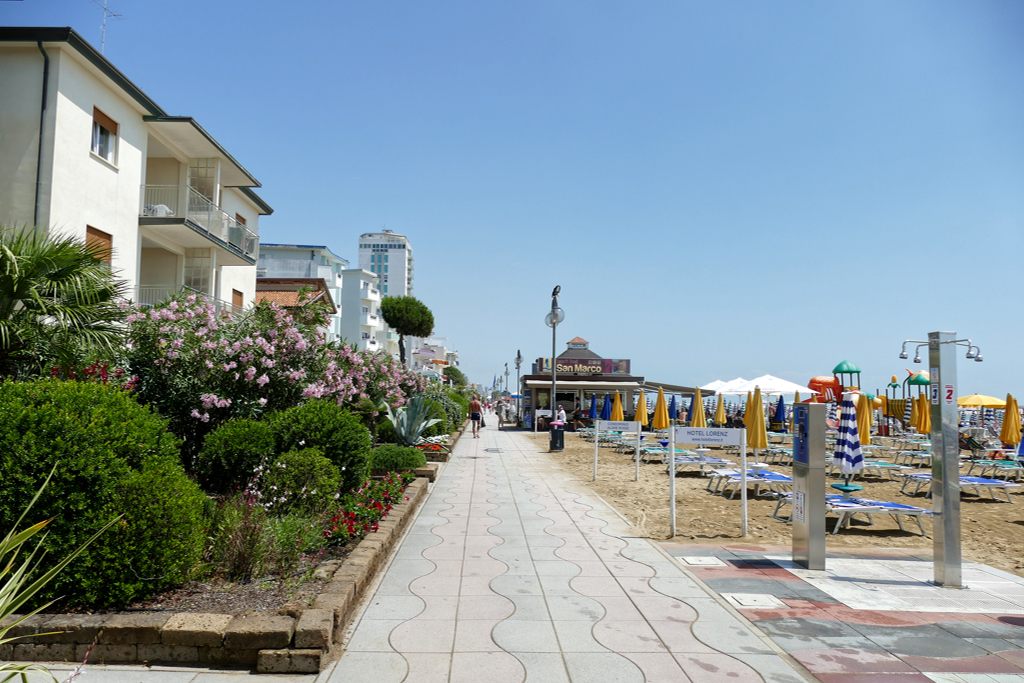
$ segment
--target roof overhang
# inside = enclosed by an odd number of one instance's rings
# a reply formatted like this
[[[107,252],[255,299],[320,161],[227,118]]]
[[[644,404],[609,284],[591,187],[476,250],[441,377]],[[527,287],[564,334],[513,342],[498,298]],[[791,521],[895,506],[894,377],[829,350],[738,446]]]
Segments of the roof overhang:
[[[151,125],[189,157],[194,159],[211,158],[220,158],[224,163],[221,169],[221,184],[225,186],[246,187],[261,187],[260,183],[204,129],[190,116],[143,116],[144,120]]]
[[[605,378],[594,377],[590,378],[574,377],[573,380],[565,381],[559,380],[556,387],[561,390],[583,390],[596,391],[634,390],[643,387],[642,378],[629,378],[633,381],[609,381]],[[527,380],[526,385],[530,388],[550,388],[552,381],[548,380]]]

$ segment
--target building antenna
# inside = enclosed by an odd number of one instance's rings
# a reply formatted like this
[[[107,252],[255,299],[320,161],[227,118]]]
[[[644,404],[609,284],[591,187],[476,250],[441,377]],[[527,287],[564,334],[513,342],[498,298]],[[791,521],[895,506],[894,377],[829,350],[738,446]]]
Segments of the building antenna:
[[[105,50],[105,41],[106,25],[108,16],[118,19],[122,19],[123,16],[110,11],[107,6],[107,0],[103,0],[102,4],[97,0],[92,0],[94,4],[102,8],[103,12],[103,19],[101,33],[101,55],[103,55]]]

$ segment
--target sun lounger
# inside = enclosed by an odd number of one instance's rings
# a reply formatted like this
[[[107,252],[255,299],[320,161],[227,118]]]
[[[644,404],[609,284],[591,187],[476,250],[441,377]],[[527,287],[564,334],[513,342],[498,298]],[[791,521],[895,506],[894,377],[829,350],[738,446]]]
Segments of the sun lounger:
[[[1010,488],[1021,488],[1021,484],[1010,482],[1005,480],[962,475],[958,478],[961,490],[973,489],[976,495],[981,496],[982,489],[987,490],[993,500],[999,500],[995,492],[1002,491],[1007,502],[1012,503],[1009,493]],[[917,495],[923,485],[931,484],[932,473],[914,472],[900,475],[905,479],[900,491],[911,496]],[[912,493],[907,493],[906,488],[911,485],[915,487]],[[931,497],[930,486],[926,496]]]
[[[826,514],[834,513],[838,515],[838,519],[832,531],[833,536],[842,528],[846,528],[855,515],[862,514],[868,518],[869,523],[874,524],[872,514],[888,514],[895,520],[902,531],[906,531],[903,522],[903,517],[912,517],[918,525],[922,535],[927,535],[921,521],[921,517],[932,515],[932,511],[924,508],[909,505],[859,498],[844,499],[842,495],[826,495]],[[784,518],[779,516],[779,512],[783,505],[792,505],[792,494],[787,493],[779,496],[776,507],[771,516],[776,519],[787,522],[791,521],[791,516]]]
[[[764,470],[760,470],[760,472],[748,471],[746,479],[748,485],[753,484],[755,488],[754,495],[760,495],[762,488],[767,488],[770,493],[777,494],[789,493],[792,489],[793,480],[790,476]],[[720,475],[718,484],[715,488],[716,493],[719,489],[723,497],[731,487],[730,499],[734,498],[742,483],[740,472],[732,470],[732,473]]]
[[[895,479],[894,475],[908,471],[913,469],[909,466],[880,461],[865,461],[863,470],[863,474],[873,474],[881,478]]]
[[[734,462],[715,457],[702,457],[695,455],[676,455],[674,459],[674,470],[676,474],[683,471],[698,470],[702,475],[712,469],[734,466]],[[670,471],[669,457],[666,453],[662,460],[666,465],[666,472]],[[680,453],[679,448],[676,453]],[[692,453],[688,451],[684,453]]]

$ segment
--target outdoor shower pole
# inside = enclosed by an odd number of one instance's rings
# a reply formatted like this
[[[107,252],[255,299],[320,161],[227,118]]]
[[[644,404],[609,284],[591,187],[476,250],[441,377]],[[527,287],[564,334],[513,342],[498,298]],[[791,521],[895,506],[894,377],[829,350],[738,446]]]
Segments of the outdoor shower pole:
[[[934,581],[935,585],[961,588],[962,583],[961,522],[959,476],[959,430],[956,399],[956,338],[954,332],[930,332],[928,336],[930,379],[929,396],[932,425],[931,434],[933,518],[933,559]]]

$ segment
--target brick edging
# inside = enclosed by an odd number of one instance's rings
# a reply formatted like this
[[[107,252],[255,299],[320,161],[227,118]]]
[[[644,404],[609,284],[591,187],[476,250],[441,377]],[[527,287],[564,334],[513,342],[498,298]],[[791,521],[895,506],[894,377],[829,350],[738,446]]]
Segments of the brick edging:
[[[19,637],[17,641],[0,646],[0,661],[83,662],[91,645],[96,642],[89,656],[90,663],[154,663],[200,665],[256,669],[259,673],[317,673],[340,648],[336,647],[365,592],[426,496],[428,480],[419,476],[405,488],[404,496],[410,499],[394,506],[375,531],[367,534],[343,561],[325,561],[315,571],[316,576],[330,579],[309,609],[290,604],[276,611],[244,615],[188,613],[128,613],[97,615],[40,614],[29,618],[8,632],[8,637]],[[16,614],[4,621],[16,620]]]

